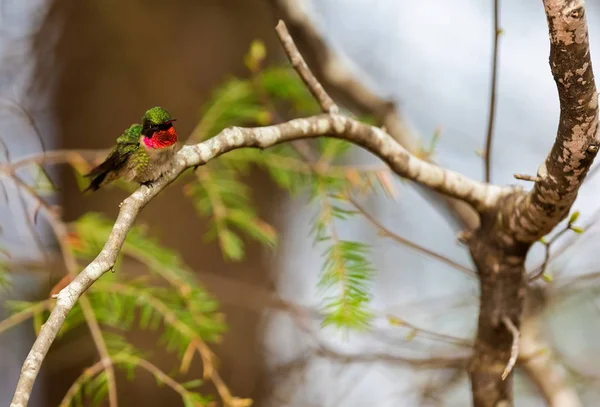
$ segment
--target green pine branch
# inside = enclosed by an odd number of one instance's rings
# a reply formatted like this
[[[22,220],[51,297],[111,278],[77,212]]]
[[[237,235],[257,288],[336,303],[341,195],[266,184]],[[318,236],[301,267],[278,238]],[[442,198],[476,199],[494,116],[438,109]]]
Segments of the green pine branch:
[[[211,228],[205,236],[207,240],[216,238],[225,257],[230,260],[237,261],[243,260],[245,253],[245,245],[240,232],[252,239],[268,247],[274,247],[277,242],[277,235],[275,229],[269,224],[258,217],[250,199],[250,189],[238,179],[238,174],[235,170],[223,169],[214,170],[208,167],[197,169],[198,182],[188,184],[185,191],[188,196],[192,198],[192,202],[199,213],[204,216],[208,216],[212,218]]]
[[[322,274],[318,285],[325,291],[337,290],[337,295],[328,295],[325,300],[325,318],[322,324],[355,329],[365,329],[373,315],[368,309],[369,295],[369,286],[373,276],[374,270],[368,259],[369,247],[363,243],[341,239],[336,228],[335,222],[348,220],[356,212],[340,207],[340,201],[330,196],[327,190],[323,189],[320,192],[320,212],[315,222],[314,233],[317,242],[326,246]]]

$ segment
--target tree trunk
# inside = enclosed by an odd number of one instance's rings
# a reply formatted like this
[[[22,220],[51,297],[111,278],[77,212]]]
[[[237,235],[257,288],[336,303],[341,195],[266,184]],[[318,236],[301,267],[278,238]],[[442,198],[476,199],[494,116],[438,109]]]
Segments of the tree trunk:
[[[527,278],[524,265],[530,245],[518,242],[509,234],[505,232],[508,228],[502,222],[503,218],[498,211],[481,216],[482,225],[468,239],[471,254],[476,266],[480,282],[480,307],[477,337],[469,370],[472,386],[474,407],[493,407],[507,405],[512,405],[512,374],[503,379],[503,374],[509,363],[514,337],[502,319],[507,318],[519,329],[524,307],[524,301],[527,289]],[[520,193],[515,193],[504,198],[504,204],[498,206],[502,208],[511,207]]]

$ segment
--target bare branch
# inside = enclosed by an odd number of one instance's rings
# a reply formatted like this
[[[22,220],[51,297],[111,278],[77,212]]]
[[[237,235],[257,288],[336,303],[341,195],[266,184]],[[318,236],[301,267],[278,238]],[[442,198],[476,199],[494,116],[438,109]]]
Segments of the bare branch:
[[[33,163],[41,165],[69,163],[73,164],[83,161],[89,161],[106,156],[108,150],[66,150],[55,150],[32,154],[12,161],[6,164],[0,164],[0,168],[6,165],[6,170],[15,170]]]
[[[549,255],[548,259],[544,258],[544,260],[533,268],[533,271],[529,273],[531,276],[538,275],[543,275],[545,267],[553,260],[559,257],[575,244],[577,240],[583,234],[573,233],[568,239],[564,239],[561,245],[557,249],[552,251],[548,250],[549,251],[548,255]],[[589,219],[582,227],[583,230],[587,230],[591,228],[597,222],[600,217],[600,207],[592,215]]]
[[[517,361],[519,353],[520,335],[519,331],[513,322],[507,317],[503,317],[502,321],[505,326],[511,333],[513,337],[513,342],[512,344],[510,358],[503,372],[502,376],[502,380],[505,380],[513,369]]]
[[[429,162],[433,162],[430,156],[423,156],[420,139],[409,127],[392,101],[383,99],[362,84],[360,80],[353,74],[339,57],[331,48],[306,15],[298,1],[294,0],[269,0],[272,6],[277,14],[284,18],[295,38],[305,44],[313,57],[313,68],[324,82],[330,92],[334,92],[337,99],[341,98],[346,104],[360,112],[372,115],[381,123],[387,132],[409,152]],[[470,207],[462,201],[440,195],[423,188],[418,188],[419,192],[425,194],[436,207],[444,212],[456,227],[471,229],[475,228],[479,222],[478,214]],[[439,208],[441,202],[445,207]]]
[[[455,172],[444,169],[414,157],[392,139],[387,133],[376,127],[370,126],[342,115],[330,114],[292,120],[282,124],[257,128],[242,128],[236,127],[228,129],[206,142],[184,148],[179,156],[179,160],[185,160],[181,165],[190,166],[202,165],[212,158],[237,148],[244,147],[268,148],[273,145],[294,140],[328,136],[349,141],[370,151],[384,161],[398,175],[439,192],[465,201],[481,211],[491,207],[498,198],[511,190],[475,181]]]
[[[471,349],[473,344],[471,340],[465,339],[420,328],[402,318],[399,318],[393,315],[388,315],[387,318],[391,325],[399,327],[404,327],[410,330],[409,336],[412,337],[418,335],[442,342]]]
[[[350,364],[359,363],[384,363],[406,365],[418,368],[428,369],[447,368],[451,367],[458,368],[464,368],[468,360],[467,358],[458,356],[454,357],[443,357],[445,356],[416,359],[408,358],[385,353],[380,354],[376,353],[345,354],[336,351],[324,345],[315,348],[315,353],[320,356],[333,359],[340,363]]]
[[[403,238],[390,230],[364,209],[356,200],[351,197],[348,197],[348,201],[358,210],[365,219],[379,230],[380,234],[393,240],[400,244],[419,252],[446,264],[471,277],[475,276],[474,271],[465,266],[464,266],[445,256],[419,245],[408,239]]]
[[[597,137],[598,121],[598,97],[592,67],[588,38],[588,32],[583,1],[551,0],[543,0],[544,6],[548,21],[550,36],[550,66],[558,89],[561,111],[556,140],[547,158],[538,170],[538,178],[532,191],[517,203],[517,207],[510,214],[510,221],[518,241],[531,243],[550,232],[567,214],[587,173],[597,153],[600,141]]]
[[[44,141],[44,139],[41,135],[41,133],[31,114],[20,104],[16,101],[12,99],[5,97],[0,97],[0,103],[4,104],[5,107],[16,112],[16,115],[22,117],[35,135],[39,141],[42,152],[46,152],[46,147]]]
[[[524,360],[520,365],[522,368],[537,386],[547,403],[549,407],[583,407],[576,391],[570,384],[564,372],[553,359],[552,353],[549,349],[547,344],[542,341],[538,341],[527,339],[523,336],[521,342],[521,348]]]
[[[92,378],[104,370],[104,364],[110,361],[100,360],[93,365],[85,369],[81,375],[74,381],[68,390],[65,394],[59,406],[60,407],[68,407],[72,405],[72,402],[75,397],[81,390],[85,382]]]
[[[485,180],[487,182],[491,182],[491,159],[493,135],[495,117],[496,103],[497,78],[499,45],[499,39],[501,32],[499,25],[499,0],[493,0],[493,15],[494,23],[493,27],[494,31],[492,70],[492,77],[490,85],[490,95],[489,112],[485,150],[484,160]]]
[[[50,300],[45,300],[26,309],[22,311],[16,313],[5,319],[0,322],[0,334],[25,321],[34,316],[35,314],[49,309],[51,306]]]
[[[280,20],[276,27],[276,31],[284,49],[292,65],[320,105],[324,112],[336,114],[339,113],[339,109],[310,70],[304,59],[298,50],[283,20]]]
[[[35,215],[30,217],[27,202],[24,197],[22,192],[22,188],[17,188],[17,195],[24,214],[25,224],[39,252],[42,256],[47,264],[50,264],[49,256],[46,250],[45,251],[44,243],[35,226]],[[12,180],[18,185],[18,181]]]
[[[119,354],[114,357],[114,362],[132,364],[147,371],[155,377],[159,383],[165,384],[174,391],[178,393],[183,399],[191,393],[184,386],[173,379],[166,373],[156,366],[147,360],[133,355],[123,354]],[[66,407],[70,406],[77,393],[79,393],[84,383],[101,372],[104,368],[104,364],[112,362],[102,359],[85,370],[73,383],[65,395],[59,406],[60,407]]]
[[[315,97],[322,109],[326,112],[338,111],[338,108],[312,73],[301,55],[287,29],[284,21],[280,20],[276,28],[277,33],[286,52],[294,68]],[[369,214],[352,198],[348,196],[348,201],[360,211],[366,219],[374,225],[386,236],[391,238],[399,243],[433,257],[443,262],[472,277],[475,275],[473,271],[439,254],[424,248],[391,232]],[[303,156],[307,162],[311,163],[313,155],[308,146],[309,151],[303,150],[297,151]],[[319,166],[310,164],[315,172],[319,173]]]
[[[529,275],[529,281],[534,281],[539,278],[543,276],[549,263],[550,259],[550,250],[554,243],[564,235],[567,231],[575,229],[570,221],[566,226],[550,239],[551,240],[546,241],[542,238],[541,242],[545,247],[544,259],[540,267],[536,268],[533,274]]]
[[[314,343],[314,353],[319,356],[331,358],[341,363],[374,363],[379,362],[412,366],[412,367],[417,368],[465,367],[467,360],[467,356],[463,355],[453,355],[452,357],[440,356],[433,356],[429,358],[409,358],[383,353],[351,354],[338,352],[321,341],[312,328],[309,322],[311,311],[292,303],[280,300],[278,305],[273,308],[286,311],[296,324],[299,329],[310,337]],[[408,327],[437,338],[456,345],[469,347],[468,341],[453,337],[429,331],[425,331],[410,324],[403,320],[393,317],[397,321]]]

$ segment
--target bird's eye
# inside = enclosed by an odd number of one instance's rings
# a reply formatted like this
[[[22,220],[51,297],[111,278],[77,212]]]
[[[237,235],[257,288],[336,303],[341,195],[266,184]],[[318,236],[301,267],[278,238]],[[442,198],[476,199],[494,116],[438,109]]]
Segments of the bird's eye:
[[[147,125],[145,124],[142,130],[142,134],[146,137],[152,137],[153,133],[156,131],[156,127],[151,125]]]

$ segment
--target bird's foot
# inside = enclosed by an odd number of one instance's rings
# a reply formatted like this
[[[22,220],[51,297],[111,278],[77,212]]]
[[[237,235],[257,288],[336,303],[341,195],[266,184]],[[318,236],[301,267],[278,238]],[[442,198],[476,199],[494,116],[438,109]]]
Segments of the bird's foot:
[[[143,182],[141,184],[150,188],[151,187],[158,181],[162,179],[165,175],[165,173],[161,173],[156,179]]]

